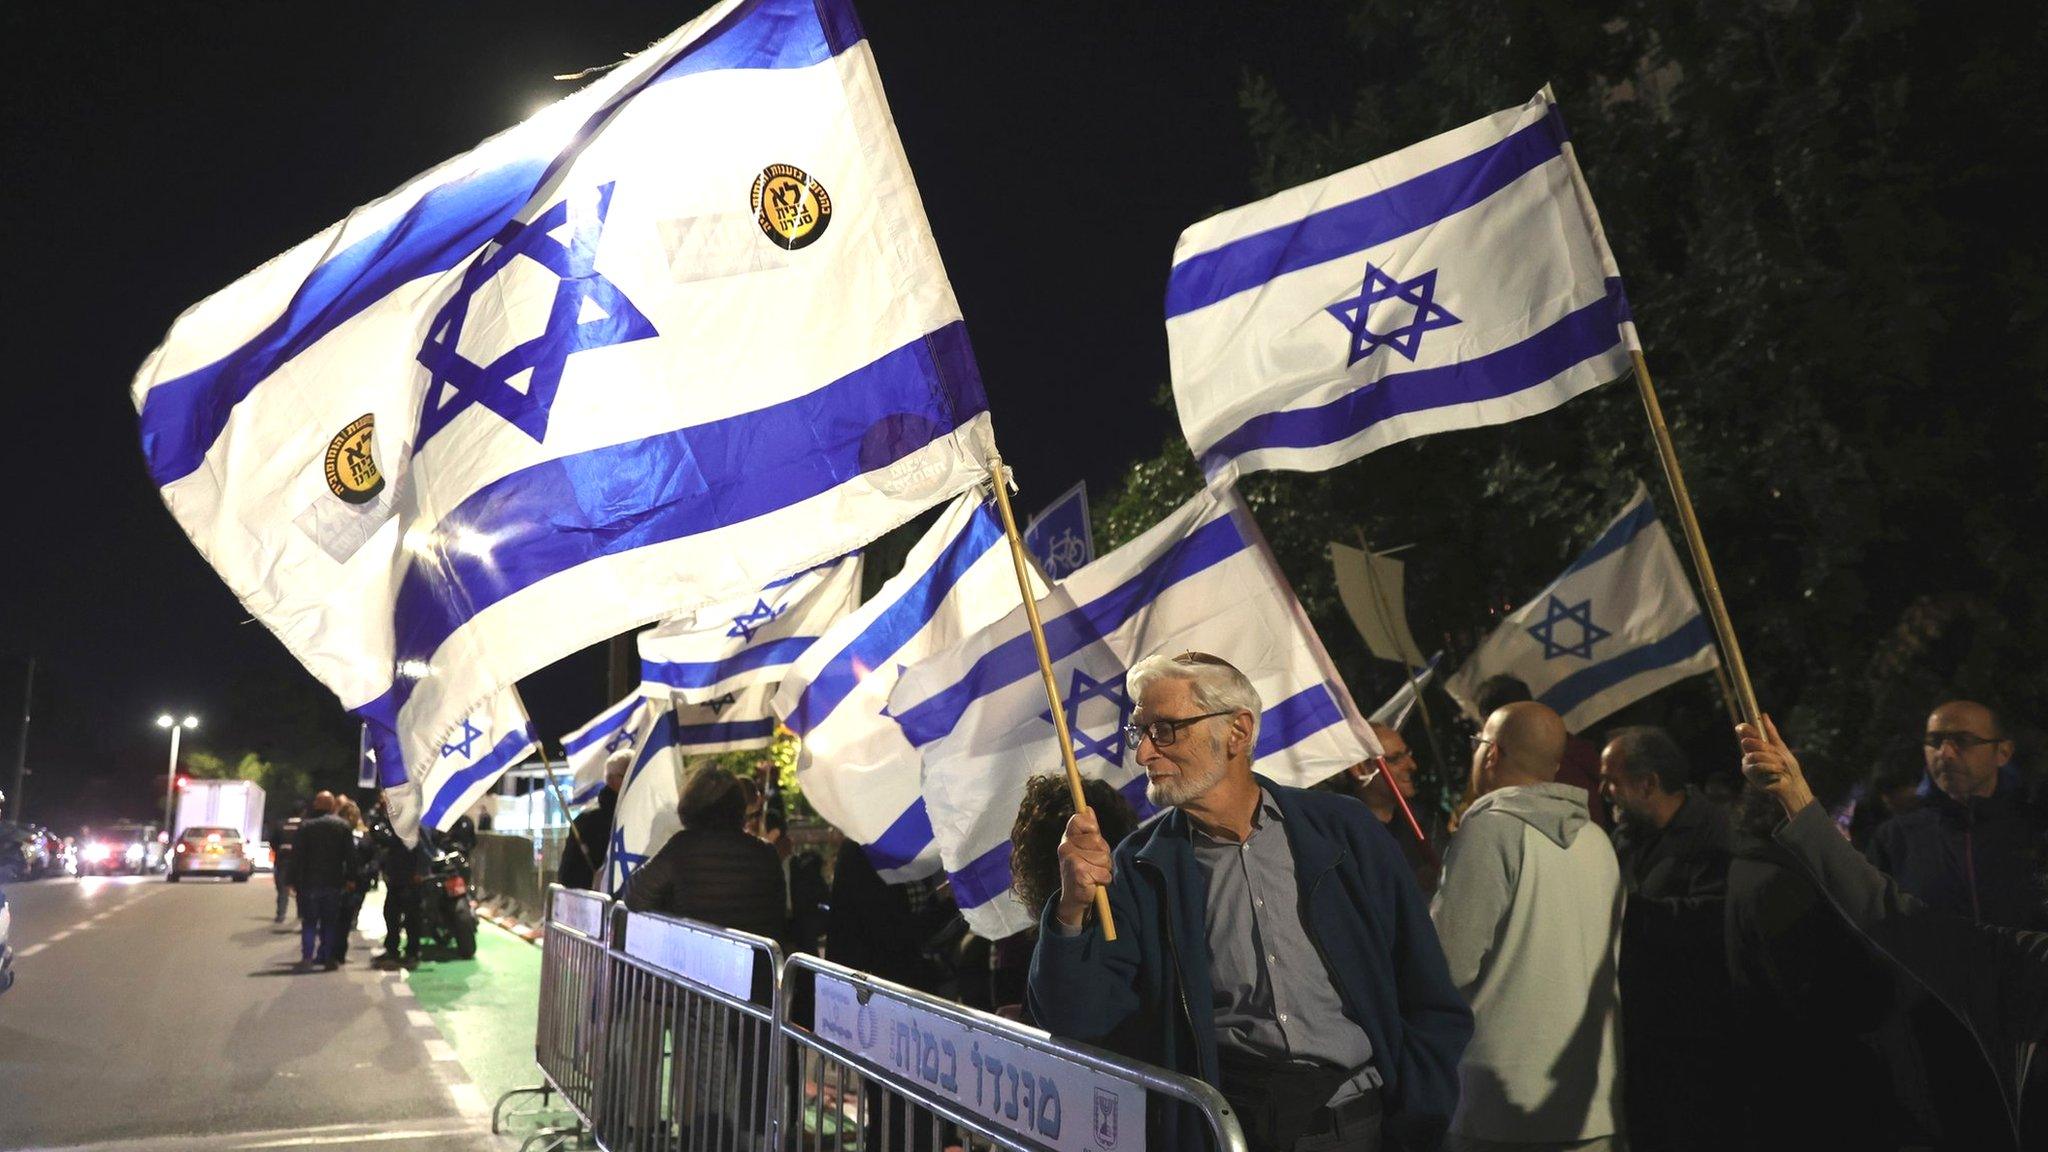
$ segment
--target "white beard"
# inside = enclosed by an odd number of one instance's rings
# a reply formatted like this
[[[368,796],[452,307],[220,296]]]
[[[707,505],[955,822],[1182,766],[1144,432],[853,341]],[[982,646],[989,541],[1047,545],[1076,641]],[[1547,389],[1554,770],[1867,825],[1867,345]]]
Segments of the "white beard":
[[[1228,762],[1220,764],[1208,775],[1191,779],[1185,776],[1159,781],[1147,781],[1146,797],[1154,805],[1160,807],[1178,807],[1199,799],[1223,780],[1228,771]]]

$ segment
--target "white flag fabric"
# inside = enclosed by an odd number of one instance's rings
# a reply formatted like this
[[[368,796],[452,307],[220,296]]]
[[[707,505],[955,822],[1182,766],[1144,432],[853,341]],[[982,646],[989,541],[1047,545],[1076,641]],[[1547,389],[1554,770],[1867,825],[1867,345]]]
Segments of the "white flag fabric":
[[[902,667],[945,649],[998,620],[1022,603],[999,514],[977,491],[958,496],[907,555],[902,569],[869,600],[798,657],[773,704],[784,724],[800,737],[799,776],[804,796],[823,817],[864,848],[880,875],[894,883],[937,873],[940,863],[919,781],[920,757],[885,709]]]
[[[675,730],[673,742],[679,752],[692,755],[766,747],[773,742],[777,724],[770,705],[778,685],[770,683],[743,688],[716,698],[695,702],[676,702],[673,707]]]
[[[622,893],[631,876],[682,827],[677,813],[685,754],[677,746],[677,719],[675,710],[657,705],[646,712],[645,737],[640,740],[616,805],[603,878],[604,890],[615,897]]]
[[[1505,619],[1444,687],[1475,718],[1474,690],[1488,677],[1509,673],[1528,685],[1535,699],[1555,709],[1576,733],[1624,706],[1680,680],[1712,670],[1719,663],[1712,632],[1647,491],[1639,484],[1629,505],[1552,584]]]
[[[984,478],[989,450],[986,404],[963,326],[861,29],[846,0],[727,0],[583,90],[368,205],[184,313],[133,383],[146,463],[170,511],[240,599],[351,710],[398,733],[409,759],[423,762],[480,702],[561,656],[656,619],[748,591],[847,553]]]
[[[1135,540],[1063,580],[1041,607],[1045,634],[1082,773],[1121,789],[1144,812],[1144,774],[1125,756],[1121,731],[1134,707],[1125,688],[1125,670],[1146,655],[1196,650],[1223,657],[1246,673],[1264,705],[1254,753],[1256,769],[1281,783],[1306,786],[1378,754],[1378,748],[1240,498],[1228,488],[1209,488]],[[890,710],[924,758],[923,785],[932,828],[959,907],[977,933],[993,940],[1036,922],[1010,891],[1009,833],[1029,775],[1064,770],[1023,607],[995,624],[904,672],[890,698]]]
[[[1376,160],[1200,222],[1183,233],[1176,247],[1165,306],[1175,400],[1186,438],[1206,473],[1327,469],[1389,444],[1440,431],[1501,423],[1540,413],[1628,371],[1636,339],[1619,275],[1548,88],[1527,103]]]
[[[671,696],[679,702],[697,702],[723,697],[744,688],[781,681],[790,666],[819,636],[858,605],[863,562],[855,553],[772,583],[768,587],[736,599],[717,602],[667,620],[637,637],[644,696]]]
[[[569,803],[573,808],[596,800],[603,787],[606,763],[615,751],[637,749],[652,722],[655,704],[646,697],[636,692],[606,709],[591,721],[561,739],[562,750],[572,775]]]
[[[387,731],[372,723],[363,726],[367,754],[376,763],[393,831],[409,846],[416,844],[421,824],[445,831],[496,783],[504,773],[538,748],[532,728],[516,689],[506,689],[464,718],[446,738],[424,770],[409,772],[404,754]]]
[[[1403,727],[1416,704],[1420,690],[1426,687],[1433,677],[1443,653],[1439,652],[1433,656],[1384,703],[1367,718],[1373,723],[1384,725],[1398,731]]]
[[[1374,656],[1410,667],[1420,666],[1425,660],[1411,633],[1405,609],[1405,564],[1396,558],[1333,542],[1328,548],[1338,594],[1346,612]]]

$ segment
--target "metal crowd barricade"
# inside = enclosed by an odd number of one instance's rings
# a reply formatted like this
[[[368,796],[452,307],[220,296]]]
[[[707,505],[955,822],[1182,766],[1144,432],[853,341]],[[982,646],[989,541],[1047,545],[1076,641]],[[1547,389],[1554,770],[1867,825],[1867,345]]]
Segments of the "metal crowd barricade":
[[[778,1077],[773,1064],[781,955],[776,943],[758,936],[617,906],[613,910],[603,1067],[592,1117],[593,1135],[607,1152],[674,1152],[714,1149],[752,1152],[768,1147]]]
[[[602,1071],[603,1036],[607,1026],[606,984],[611,975],[605,935],[613,901],[600,893],[550,884],[544,934],[535,1056],[544,1081],[540,1087],[516,1089],[499,1100],[493,1112],[492,1132],[500,1132],[505,1104],[513,1098],[538,1093],[544,1108],[551,1094],[559,1094],[583,1126],[591,1123],[591,1109]],[[534,1133],[526,1142],[560,1143],[579,1135],[581,1130],[549,1127]]]
[[[771,1147],[787,1152],[826,1148],[838,1152],[935,1152],[950,1145],[1027,1152],[1128,1152],[1147,1148],[1147,1122],[1155,1105],[1187,1104],[1203,1117],[1211,1150],[1246,1152],[1238,1121],[1218,1091],[1203,1081],[1124,1060],[1017,1023],[935,998],[802,953],[784,963],[777,1026],[782,1095],[776,1106],[777,1138]],[[1192,1133],[1181,1134],[1186,1148],[1200,1148]]]

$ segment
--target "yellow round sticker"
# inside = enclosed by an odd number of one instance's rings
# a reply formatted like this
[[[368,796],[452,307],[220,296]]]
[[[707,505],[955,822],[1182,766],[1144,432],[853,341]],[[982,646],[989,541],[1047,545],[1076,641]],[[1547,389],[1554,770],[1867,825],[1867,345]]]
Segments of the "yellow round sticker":
[[[373,453],[374,414],[365,414],[350,423],[331,439],[324,456],[325,481],[335,496],[350,504],[364,504],[375,498],[383,488],[384,482]]]
[[[824,187],[801,169],[785,164],[771,164],[754,180],[750,194],[750,205],[765,236],[779,247],[790,251],[806,247],[823,234],[831,219],[832,202]]]

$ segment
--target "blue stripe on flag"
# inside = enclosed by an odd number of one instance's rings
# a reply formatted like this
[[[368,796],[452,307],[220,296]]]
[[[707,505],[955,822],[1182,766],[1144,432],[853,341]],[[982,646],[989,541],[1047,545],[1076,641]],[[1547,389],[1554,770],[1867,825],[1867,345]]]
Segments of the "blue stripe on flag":
[[[149,390],[140,417],[142,446],[153,481],[160,488],[198,469],[237,405],[280,367],[406,283],[456,268],[525,208],[551,172],[573,157],[622,104],[654,84],[713,70],[800,68],[827,60],[862,39],[858,21],[844,0],[755,0],[736,9],[725,21],[679,51],[674,60],[597,111],[560,154],[550,160],[529,157],[497,169],[469,174],[425,192],[396,223],[355,243],[310,273],[281,316],[244,344],[213,363]]]
[[[413,561],[398,590],[394,612],[400,659],[428,660],[444,641],[478,613],[528,587],[587,562],[749,521],[809,499],[923,448],[987,409],[963,323],[956,321],[804,396],[725,419],[551,460],[515,472],[476,490],[440,522],[443,537],[467,529],[489,535],[492,549],[481,557],[449,548]],[[412,680],[394,685],[392,712],[410,696]]]
[[[949,542],[932,567],[826,664],[805,688],[784,723],[801,737],[825,721],[868,673],[882,666],[930,623],[964,574],[1004,535],[996,517],[984,505],[977,508],[962,532]]]
[[[1326,684],[1317,684],[1265,709],[1261,715],[1259,733],[1254,752],[1255,760],[1274,755],[1310,736],[1342,721],[1343,715]]]
[[[572,755],[611,735],[629,723],[634,713],[643,703],[638,697],[622,702],[611,714],[601,717],[582,733],[563,742],[564,756]]]
[[[965,865],[961,870],[948,872],[956,906],[964,909],[980,906],[1000,896],[1011,888],[1010,860],[1013,848],[1007,838]]]
[[[863,847],[871,863],[878,869],[897,869],[910,865],[932,841],[934,834],[924,798],[920,795],[879,837]]]
[[[1614,523],[1549,586],[1554,589],[1566,579],[1632,543],[1640,533],[1658,522],[1657,511],[1650,500],[1644,499],[1625,516]]]
[[[723,660],[700,662],[641,661],[640,674],[643,682],[663,684],[676,688],[699,688],[715,684],[728,677],[756,669],[792,663],[815,641],[817,637],[799,636],[765,642],[743,650]]]
[[[1485,148],[1384,190],[1229,243],[1181,262],[1170,271],[1165,306],[1167,320],[1197,310],[1286,274],[1358,252],[1411,233],[1484,200],[1532,170],[1561,155],[1566,132],[1554,105],[1546,117]]]
[[[1607,280],[1608,294],[1522,341],[1472,359],[1426,369],[1390,373],[1319,406],[1258,414],[1218,441],[1203,457],[1203,469],[1212,474],[1230,459],[1255,450],[1274,448],[1312,448],[1344,441],[1390,419],[1419,412],[1501,398],[1544,383],[1572,367],[1619,346],[1625,309],[1619,279]]]
[[[1221,515],[1196,529],[1164,555],[1107,594],[1043,623],[1045,638],[1052,660],[1063,659],[1121,627],[1171,586],[1243,551],[1248,545],[1231,516]],[[1037,660],[1028,632],[1008,640],[979,658],[962,679],[896,717],[911,745],[921,747],[950,733],[973,701],[998,691],[1037,671]]]
[[[1566,714],[1598,693],[1640,674],[1679,663],[1712,643],[1712,632],[1704,617],[1696,616],[1664,639],[1630,650],[1610,659],[1583,669],[1554,684],[1536,699],[1560,714]]]
[[[775,723],[771,718],[751,721],[719,722],[704,724],[676,724],[675,747],[687,752],[694,749],[719,747],[736,741],[772,738]]]
[[[454,803],[478,784],[503,772],[532,747],[533,737],[528,729],[522,728],[506,736],[489,752],[470,766],[451,775],[428,801],[422,816],[422,824],[437,827]]]
[[[663,709],[661,715],[654,724],[645,745],[639,750],[619,790],[622,798],[630,790],[644,767],[660,753],[676,743],[677,727],[672,709]]]

